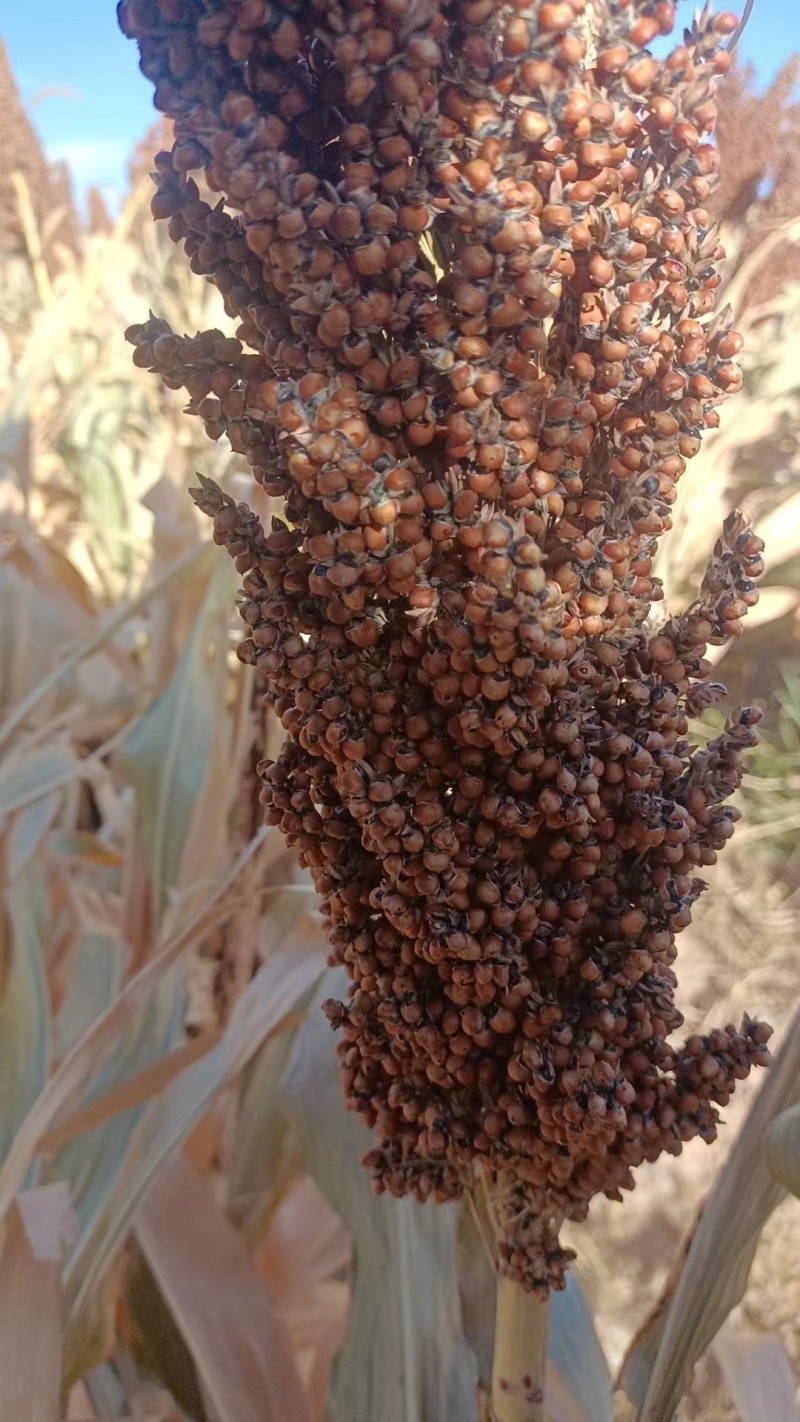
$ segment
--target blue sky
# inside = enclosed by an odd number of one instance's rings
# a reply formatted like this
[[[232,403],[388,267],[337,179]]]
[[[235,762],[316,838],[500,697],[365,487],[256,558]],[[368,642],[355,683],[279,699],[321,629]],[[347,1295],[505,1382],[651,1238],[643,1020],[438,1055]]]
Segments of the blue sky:
[[[33,116],[50,157],[68,160],[79,192],[92,182],[101,185],[113,205],[123,191],[126,156],[151,121],[150,86],[138,71],[136,47],[116,30],[115,0],[8,0],[2,7],[0,30],[25,101],[34,102]],[[800,50],[800,3],[796,0],[755,0],[754,10],[740,47],[743,58],[755,64],[761,81],[766,81],[790,53]],[[694,8],[692,0],[680,0],[680,19],[688,20]],[[741,9],[745,0],[717,0],[717,8]]]

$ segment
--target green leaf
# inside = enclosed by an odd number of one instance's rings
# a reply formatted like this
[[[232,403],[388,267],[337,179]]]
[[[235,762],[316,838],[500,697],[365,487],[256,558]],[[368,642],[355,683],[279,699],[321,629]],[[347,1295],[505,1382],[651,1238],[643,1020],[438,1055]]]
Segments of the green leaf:
[[[60,1119],[118,1044],[120,1034],[145,1006],[164,975],[178,959],[179,955],[233,912],[231,892],[269,836],[266,831],[254,838],[242,852],[228,874],[184,925],[167,939],[150,960],[127,982],[119,995],[75,1044],[45,1083],[10,1142],[6,1157],[0,1166],[0,1219],[4,1215],[24,1181],[41,1139]]]
[[[198,549],[192,549],[169,565],[146,589],[130,601],[117,608],[101,621],[91,638],[67,654],[38,680],[8,714],[0,726],[0,745],[4,745],[45,697],[69,677],[80,664],[102,648],[121,627],[160,595],[213,567],[219,561],[215,545],[203,545]],[[38,607],[35,588],[28,591],[27,585],[18,580],[24,595],[18,600],[21,607],[32,601],[35,615],[33,626],[52,606],[51,600],[43,610]],[[37,638],[31,637],[33,651],[37,650]],[[46,648],[49,661],[50,646]],[[26,675],[26,686],[31,679]]]
[[[62,797],[57,790],[36,800],[13,816],[9,828],[7,854],[7,877],[9,882],[13,882],[33,857],[50,828],[61,806]]]
[[[54,1025],[56,1057],[59,1061],[116,997],[121,987],[125,955],[119,938],[111,934],[84,932],[77,939],[73,947],[64,996]]]
[[[800,1198],[800,1103],[779,1114],[770,1127],[767,1138],[767,1162],[773,1176],[788,1192]]]
[[[800,1102],[800,1010],[791,1021],[781,1047],[740,1130],[714,1188],[703,1207],[689,1240],[684,1264],[668,1286],[665,1295],[632,1344],[621,1368],[620,1384],[639,1411],[640,1422],[670,1422],[690,1383],[693,1368],[745,1291],[749,1274],[763,1226],[786,1193],[770,1172],[767,1150],[772,1124],[787,1108]]]
[[[28,412],[12,414],[10,409],[0,423],[0,465],[4,464],[13,468],[17,475],[20,487],[25,493],[29,490],[31,482],[30,451],[30,420]],[[18,410],[23,403],[20,396],[24,393],[19,389],[13,402]]]
[[[65,1144],[48,1163],[41,1176],[44,1181],[66,1181],[79,1223],[79,1235],[74,1248],[68,1255],[66,1270],[68,1276],[79,1266],[85,1248],[90,1247],[94,1228],[111,1196],[126,1159],[128,1148],[145,1107],[137,1106],[123,1111],[102,1125]],[[80,1109],[88,1105],[166,1054],[181,1035],[184,1011],[184,996],[180,971],[177,965],[166,973],[144,1010],[131,1021],[107,1061],[93,1079],[80,1102]]]
[[[477,1364],[479,1383],[486,1393],[490,1392],[492,1381],[497,1292],[497,1279],[495,1266],[490,1258],[487,1246],[471,1209],[467,1206],[461,1213],[457,1250],[457,1267],[464,1333]]]
[[[227,688],[227,639],[229,616],[234,597],[235,575],[229,563],[217,562],[199,613],[173,679],[132,730],[119,753],[121,769],[134,788],[149,865],[157,915],[164,913],[170,888],[176,883],[193,809],[202,792],[207,777],[211,752],[225,753],[219,743],[220,707],[224,707]]]
[[[44,900],[45,888],[38,873],[29,867],[6,893],[4,905],[0,904],[0,960],[6,963],[0,1007],[0,1163],[6,1158],[19,1127],[47,1081],[49,1061],[49,1005],[42,950],[40,917],[45,908]]]
[[[247,1065],[265,1040],[297,1006],[321,972],[324,959],[313,938],[308,949],[309,935],[316,928],[302,911],[308,906],[295,898],[298,910],[293,943],[289,938],[281,951],[258,972],[241,996],[218,1045],[179,1075],[146,1110],[137,1130],[115,1188],[102,1217],[69,1262],[66,1272],[70,1317],[77,1317],[86,1298],[124,1239],[139,1202],[162,1166],[191,1132],[217,1094]]]
[[[361,1158],[372,1142],[368,1132],[345,1106],[338,1078],[334,1038],[319,1006],[326,997],[340,995],[346,987],[339,969],[326,974],[311,1006],[309,1018],[298,1031],[281,1086],[287,1110],[298,1133],[306,1165],[323,1195],[349,1226],[354,1240],[354,1273],[351,1324],[345,1346],[335,1365],[327,1422],[454,1422],[475,1422],[477,1402],[476,1365],[463,1334],[456,1276],[456,1240],[459,1206],[450,1204],[422,1206],[412,1200],[373,1196]]]
[[[280,1082],[292,1048],[293,1036],[287,1031],[272,1037],[265,1043],[244,1073],[236,1116],[231,1165],[227,1183],[227,1213],[236,1227],[246,1232],[258,1224],[267,1201],[288,1178],[292,1167],[289,1125],[280,1096]]]
[[[79,763],[68,743],[64,742],[44,746],[5,759],[0,767],[0,816],[34,803],[71,779],[79,768]]]
[[[145,1107],[140,1106],[119,1112],[104,1124],[59,1148],[40,1174],[43,1181],[62,1181],[67,1183],[78,1221],[77,1241],[67,1257],[67,1272],[91,1242],[94,1228],[110,1198],[125,1161],[130,1142]],[[185,1002],[180,970],[175,966],[165,974],[144,1009],[130,1020],[110,1055],[95,1076],[80,1101],[82,1109],[166,1055],[182,1032]],[[94,957],[95,982],[84,997],[84,1010],[89,1004],[96,1009],[84,1024],[85,1029],[109,1006],[118,989],[122,966],[120,945],[115,940],[100,936],[86,937],[78,942],[78,959],[85,972]],[[68,1032],[76,1029],[75,984],[71,984],[73,1010],[66,1025]]]
[[[548,1407],[554,1422],[613,1422],[613,1386],[608,1364],[594,1327],[593,1318],[579,1281],[574,1273],[568,1272],[565,1290],[551,1293],[548,1344]]]

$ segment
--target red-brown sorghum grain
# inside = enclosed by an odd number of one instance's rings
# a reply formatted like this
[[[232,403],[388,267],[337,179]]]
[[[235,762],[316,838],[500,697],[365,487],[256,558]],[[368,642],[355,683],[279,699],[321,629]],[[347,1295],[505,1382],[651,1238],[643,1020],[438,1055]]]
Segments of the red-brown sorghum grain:
[[[325,1006],[339,1036],[345,1092],[379,1142],[368,1158],[377,1189],[439,1199],[457,1197],[480,1171],[495,1196],[503,1268],[535,1291],[564,1283],[559,1221],[584,1217],[592,1195],[632,1188],[634,1168],[698,1135],[709,1142],[737,1080],[768,1059],[768,1028],[750,1019],[676,1045],[675,940],[739,814],[729,805],[759,713],[740,709],[701,751],[688,744],[688,722],[724,697],[704,653],[739,633],[763,565],[761,544],[738,512],[728,519],[695,604],[656,627],[650,614],[662,591],[650,571],[658,538],[669,529],[676,484],[726,394],[739,388],[738,337],[713,310],[722,251],[704,205],[715,176],[714,85],[726,66],[730,17],[705,14],[665,62],[645,50],[674,20],[671,0],[604,0],[595,67],[584,67],[583,0],[505,4],[498,0],[375,0],[374,4],[121,0],[121,27],[137,39],[158,107],[175,120],[176,146],[156,157],[154,212],[184,244],[192,269],[217,284],[239,333],[178,336],[156,317],[128,331],[136,362],[181,389],[213,439],[225,435],[287,512],[270,530],[208,480],[194,493],[244,577],[242,660],[258,668],[287,737],[279,759],[262,765],[264,810],[311,870],[329,920],[333,959],[349,969],[350,1000]],[[220,200],[202,198],[193,170]]]

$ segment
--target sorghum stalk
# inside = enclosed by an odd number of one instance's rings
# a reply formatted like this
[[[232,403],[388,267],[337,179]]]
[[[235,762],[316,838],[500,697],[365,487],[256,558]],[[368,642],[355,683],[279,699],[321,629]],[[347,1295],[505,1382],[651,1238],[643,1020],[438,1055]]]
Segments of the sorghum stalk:
[[[674,25],[673,0],[594,0],[594,56],[586,64],[585,0],[132,0],[121,0],[121,26],[138,40],[157,106],[175,120],[176,145],[156,158],[154,212],[185,247],[192,269],[217,283],[239,334],[176,335],[156,317],[128,332],[137,361],[189,395],[189,411],[246,456],[269,494],[285,499],[286,520],[267,529],[207,479],[195,493],[243,576],[241,659],[258,667],[287,736],[278,760],[263,765],[263,806],[313,872],[329,922],[333,955],[353,980],[348,1003],[331,1003],[348,1101],[377,1135],[369,1160],[377,1189],[445,1200],[473,1188],[487,1192],[503,1275],[541,1299],[564,1278],[559,1222],[585,1218],[592,1196],[632,1188],[634,1168],[698,1135],[709,1142],[736,1082],[767,1057],[769,1029],[748,1019],[676,1045],[675,940],[739,814],[729,805],[759,713],[740,709],[701,750],[688,742],[689,721],[723,698],[705,651],[739,633],[763,567],[761,544],[738,512],[728,519],[696,601],[680,615],[655,619],[662,590],[650,570],[685,465],[741,380],[728,314],[712,314],[722,252],[705,206],[716,172],[714,89],[737,18],[705,11],[665,62],[646,47]],[[501,1311],[518,1290],[501,1285]]]
[[[527,1290],[515,1278],[499,1277],[498,1286],[495,1344],[493,1364],[491,1422],[545,1422],[544,1389],[548,1331],[548,1301]]]

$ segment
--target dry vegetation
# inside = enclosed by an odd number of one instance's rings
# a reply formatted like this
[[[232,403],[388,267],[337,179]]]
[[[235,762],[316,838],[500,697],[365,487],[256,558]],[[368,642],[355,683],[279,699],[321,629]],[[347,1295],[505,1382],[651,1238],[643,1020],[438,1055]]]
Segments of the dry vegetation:
[[[316,1006],[331,990],[312,893],[274,831],[260,831],[254,759],[267,731],[249,672],[234,659],[233,572],[196,519],[185,490],[198,469],[234,492],[249,473],[221,444],[211,449],[148,374],[132,369],[121,331],[151,307],[181,332],[228,324],[212,288],[194,280],[150,217],[148,173],[135,162],[126,207],[111,225],[96,205],[92,231],[80,231],[61,177],[47,166],[0,54],[0,596],[0,865],[0,1213],[6,1213],[0,1279],[0,1416],[22,1422],[126,1417],[137,1422],[456,1422],[476,1418],[476,1384],[491,1373],[491,1281],[472,1224],[451,1206],[428,1212],[408,1201],[374,1201],[358,1163],[365,1141],[339,1099],[333,1042]],[[800,561],[800,376],[793,350],[800,331],[800,211],[796,175],[800,124],[791,65],[762,99],[742,72],[728,84],[719,139],[736,180],[719,191],[719,213],[731,253],[727,290],[746,335],[746,388],[685,476],[661,572],[674,605],[686,596],[725,511],[744,498],[769,549],[758,627],[725,659],[726,680],[743,699],[767,698],[767,740],[744,790],[749,815],[683,943],[682,1004],[690,1031],[755,1006],[789,1045],[772,1110],[797,1100],[798,1026],[786,1033],[797,992],[800,693],[790,681],[779,709],[781,670],[797,653]],[[798,1207],[769,1180],[758,1122],[732,1147],[755,1091],[743,1091],[728,1115],[735,1192],[720,1212],[706,1297],[687,1332],[701,1349],[738,1295],[721,1261],[766,1226],[743,1301],[700,1366],[680,1416],[718,1422],[739,1415],[785,1422],[798,1417],[789,1367],[800,1369]],[[659,1296],[720,1157],[693,1148],[652,1168],[624,1207],[596,1204],[582,1240],[581,1277],[613,1370]],[[572,1286],[554,1311],[550,1410],[556,1422],[610,1417],[610,1388],[589,1407],[581,1389],[604,1378],[586,1309]],[[728,1292],[715,1315],[710,1279],[720,1269]],[[747,1410],[753,1385],[763,1410]],[[753,1208],[743,1221],[730,1199]]]

